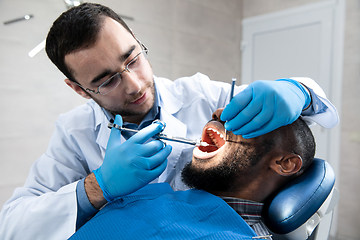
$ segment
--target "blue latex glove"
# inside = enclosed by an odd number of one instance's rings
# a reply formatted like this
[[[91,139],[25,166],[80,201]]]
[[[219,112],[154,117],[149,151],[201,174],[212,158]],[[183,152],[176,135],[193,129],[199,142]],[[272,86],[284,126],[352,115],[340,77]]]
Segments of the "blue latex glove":
[[[171,152],[172,148],[170,145],[165,146],[165,144],[159,140],[155,140],[145,143],[148,139],[161,132],[163,126],[155,123],[143,129],[134,135],[125,142],[120,144],[121,134],[121,130],[112,128],[106,151],[105,157],[102,165],[94,173],[105,198],[109,202],[118,197],[132,193],[141,188],[159,176],[165,169],[167,165],[167,158]],[[117,115],[114,123],[118,125],[122,126],[123,122],[121,116]]]
[[[262,135],[272,131],[282,126],[290,124],[296,120],[300,115],[303,109],[307,107],[311,102],[311,98],[309,94],[299,82],[289,79],[280,79],[275,81],[256,81],[252,83],[243,91],[237,94],[225,108],[220,117],[222,121],[227,121],[225,124],[225,129],[232,132],[237,135],[241,135],[245,138],[250,138]]]

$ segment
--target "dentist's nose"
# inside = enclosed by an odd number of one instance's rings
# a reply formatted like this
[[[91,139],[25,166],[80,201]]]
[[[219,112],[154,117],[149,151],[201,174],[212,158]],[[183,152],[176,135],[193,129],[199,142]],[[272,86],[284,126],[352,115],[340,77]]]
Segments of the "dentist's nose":
[[[135,94],[139,92],[140,92],[141,88],[141,83],[139,79],[131,73],[126,71],[125,76],[126,74],[125,79],[123,77],[123,81],[125,89],[125,93],[131,95]],[[124,75],[124,74],[125,73],[121,74]]]

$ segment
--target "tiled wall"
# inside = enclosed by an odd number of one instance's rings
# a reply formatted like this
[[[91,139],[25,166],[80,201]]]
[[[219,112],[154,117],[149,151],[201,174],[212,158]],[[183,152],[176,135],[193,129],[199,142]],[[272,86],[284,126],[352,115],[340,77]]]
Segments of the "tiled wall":
[[[0,150],[1,154],[0,163],[0,207],[10,197],[15,187],[23,186],[30,167],[45,150],[54,128],[54,124],[59,114],[66,112],[85,101],[62,82],[65,77],[51,64],[43,50],[33,58],[28,57],[27,53],[44,39],[52,23],[66,8],[63,0],[0,0],[0,7],[0,114]],[[100,0],[96,2],[112,7],[118,13],[135,19],[131,20],[125,19],[136,35],[150,49],[149,58],[156,75],[173,79],[180,77],[194,74],[199,71],[205,73],[215,80],[221,80],[230,82],[232,77],[240,78],[241,0],[226,0],[226,4],[221,0]],[[26,14],[33,14],[35,18],[5,26],[3,22]]]

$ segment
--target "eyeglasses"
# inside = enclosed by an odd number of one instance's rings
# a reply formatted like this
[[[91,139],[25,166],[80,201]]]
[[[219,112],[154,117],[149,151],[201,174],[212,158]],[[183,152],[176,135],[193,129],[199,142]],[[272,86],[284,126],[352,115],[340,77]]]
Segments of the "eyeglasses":
[[[97,94],[105,95],[109,93],[115,89],[120,83],[122,78],[121,74],[126,71],[130,73],[130,72],[134,72],[140,69],[142,65],[146,62],[147,58],[148,50],[145,45],[140,42],[140,44],[143,50],[134,57],[125,67],[121,72],[117,72],[117,73],[113,75],[99,86],[96,90],[85,88],[76,82],[75,83],[83,89],[92,93]]]

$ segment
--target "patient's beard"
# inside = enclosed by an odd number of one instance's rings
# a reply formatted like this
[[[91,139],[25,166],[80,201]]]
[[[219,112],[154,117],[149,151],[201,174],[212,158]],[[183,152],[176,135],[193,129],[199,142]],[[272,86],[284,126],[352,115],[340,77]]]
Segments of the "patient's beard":
[[[222,160],[220,164],[214,167],[206,169],[199,167],[194,167],[190,162],[185,166],[182,172],[182,179],[185,184],[191,188],[201,189],[210,192],[231,192],[235,191],[240,187],[237,183],[240,181],[244,181],[246,177],[249,173],[252,166],[258,162],[258,159],[262,156],[257,156],[257,153],[246,151],[238,149],[230,154],[229,154]]]
[[[184,168],[181,175],[184,183],[191,188],[201,189],[209,192],[216,191],[231,191],[233,187],[233,183],[236,177],[236,171],[232,168],[228,166],[224,165],[209,169],[203,170],[205,169],[194,168],[189,162]]]

